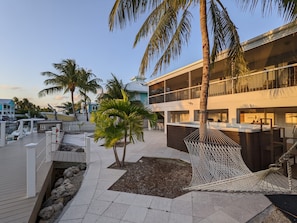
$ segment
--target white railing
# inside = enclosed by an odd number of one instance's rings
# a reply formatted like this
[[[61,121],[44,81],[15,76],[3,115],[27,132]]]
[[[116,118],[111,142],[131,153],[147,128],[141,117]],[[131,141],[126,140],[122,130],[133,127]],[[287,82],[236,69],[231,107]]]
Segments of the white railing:
[[[293,86],[297,86],[297,63],[294,64],[266,70],[254,72],[244,75],[238,77],[228,78],[221,80],[214,80],[210,81],[209,86],[209,96],[214,96],[232,94],[255,91],[289,87]],[[181,89],[167,92],[161,91],[157,94],[151,94],[150,92],[149,99],[150,104],[167,102],[172,101],[185,100],[190,99],[199,98],[200,96],[201,85],[193,86]]]
[[[56,151],[62,139],[60,132],[60,124],[57,124],[57,126],[52,128],[52,131],[50,131],[46,132],[46,138],[37,143],[30,143],[26,145],[25,144],[26,150],[26,158],[27,162],[26,173],[26,186],[27,196],[28,198],[37,196],[36,195],[36,189],[37,173],[45,162],[49,162],[52,161],[51,157],[51,153],[52,151]],[[44,142],[45,139],[45,146],[43,146]]]
[[[95,125],[96,124],[85,121],[78,121],[74,122],[63,122],[63,130],[67,132],[87,132],[94,131],[95,129]]]
[[[55,128],[54,126],[51,131],[46,131],[46,136],[43,140],[38,143],[30,143],[26,145],[27,155],[27,169],[26,173],[27,173],[26,177],[27,187],[27,196],[28,198],[36,196],[36,183],[37,173],[41,167],[45,162],[52,162],[52,153],[58,150],[63,138],[63,133],[60,131],[61,127],[58,123]],[[90,162],[90,156],[91,138],[87,136],[87,132],[84,135],[84,146],[86,157],[86,163],[89,164]],[[39,145],[43,145],[45,139],[45,146],[37,146]]]

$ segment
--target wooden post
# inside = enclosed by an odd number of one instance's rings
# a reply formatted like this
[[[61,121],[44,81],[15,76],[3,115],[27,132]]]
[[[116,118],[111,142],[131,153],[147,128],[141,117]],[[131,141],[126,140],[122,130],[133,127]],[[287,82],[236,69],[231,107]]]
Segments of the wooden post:
[[[27,153],[27,158],[26,177],[27,195],[28,198],[37,196],[36,195],[36,147],[37,143],[31,143],[26,145]]]

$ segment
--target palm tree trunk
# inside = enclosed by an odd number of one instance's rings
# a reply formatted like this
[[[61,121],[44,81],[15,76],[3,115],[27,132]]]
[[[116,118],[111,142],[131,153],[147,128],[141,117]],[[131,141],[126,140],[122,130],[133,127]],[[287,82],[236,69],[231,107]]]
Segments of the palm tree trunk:
[[[118,167],[121,167],[121,163],[118,156],[116,148],[116,145],[114,145],[113,148],[114,155],[115,157],[116,163]]]
[[[72,108],[75,119],[76,121],[77,119],[76,114],[74,106],[74,91],[71,91],[71,96]]]
[[[89,121],[88,112],[87,106],[85,101],[85,109],[86,117],[86,121]]]
[[[200,124],[200,130],[199,128],[200,137],[204,137],[207,133],[206,132],[207,128],[206,124],[207,120],[207,106],[208,100],[209,78],[209,68],[210,64],[209,51],[209,39],[207,25],[206,0],[200,0],[200,26],[202,38],[202,44],[203,60],[202,81],[201,89],[200,102],[200,112],[199,116]]]
[[[125,159],[126,153],[127,139],[127,133],[125,130],[124,143],[123,153],[122,160],[122,166],[125,166]]]

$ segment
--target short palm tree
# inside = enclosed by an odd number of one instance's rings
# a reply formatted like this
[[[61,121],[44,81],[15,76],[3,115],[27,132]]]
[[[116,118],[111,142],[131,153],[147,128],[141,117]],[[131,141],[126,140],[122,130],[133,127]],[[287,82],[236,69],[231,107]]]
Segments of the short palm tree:
[[[104,145],[106,148],[113,148],[115,159],[117,166],[120,168],[121,164],[117,151],[117,142],[121,140],[124,136],[124,132],[122,128],[122,126],[118,125],[116,117],[112,117],[107,114],[103,112],[95,112],[97,113],[92,113],[92,118],[91,120],[96,124],[96,128],[94,134],[94,141],[96,141],[96,143],[99,139],[103,139],[105,140]]]
[[[149,41],[141,62],[140,69],[140,74],[144,76],[149,64],[155,57],[159,57],[154,69],[154,74],[162,70],[164,66],[170,65],[171,61],[180,55],[182,47],[189,39],[191,28],[191,19],[190,6],[199,6],[200,28],[202,39],[203,66],[202,73],[202,82],[200,100],[200,135],[203,137],[206,133],[207,109],[208,90],[209,86],[210,65],[215,59],[218,53],[224,49],[228,49],[230,59],[239,73],[246,66],[237,65],[245,61],[243,57],[243,53],[236,27],[231,20],[225,7],[222,0],[178,0],[174,1],[170,0],[158,0],[154,1],[142,0],[116,0],[109,17],[110,31],[118,24],[120,28],[124,28],[127,22],[138,20],[140,14],[150,12],[147,18],[141,27],[135,38],[134,45],[135,47],[141,39],[149,37]],[[280,13],[292,19],[296,18],[296,0],[262,0],[263,12],[270,11],[272,6],[276,6]],[[246,8],[250,5],[252,10],[258,4],[258,0],[236,0]],[[210,42],[209,33],[213,37],[212,50],[210,54]],[[209,28],[207,24],[210,24],[211,32],[209,32]]]
[[[93,74],[91,70],[87,70],[83,68],[80,68],[78,72],[80,77],[80,80],[78,88],[79,88],[79,92],[82,98],[82,102],[84,103],[84,107],[86,115],[86,120],[89,121],[87,106],[87,102],[90,102],[90,99],[87,94],[89,92],[96,94],[98,89],[102,89],[102,86],[97,82],[99,82],[103,81],[99,78],[96,78],[95,74]]]
[[[76,117],[74,105],[74,93],[80,81],[78,71],[78,66],[75,61],[76,60],[69,59],[65,59],[67,60],[64,60],[60,63],[54,63],[53,65],[56,70],[59,71],[59,75],[49,71],[43,72],[40,75],[49,77],[49,79],[46,79],[44,82],[45,85],[50,85],[50,87],[45,89],[41,90],[38,95],[41,97],[49,94],[53,94],[64,90],[64,94],[70,91],[71,97],[72,109],[74,113],[75,117]]]
[[[142,141],[144,140],[143,135],[143,119],[146,118],[150,121],[152,126],[154,126],[156,122],[156,115],[148,109],[143,106],[135,105],[131,103],[128,99],[127,93],[122,90],[123,99],[117,99],[103,100],[98,111],[93,114],[93,119],[96,125],[94,136],[95,141],[97,141],[101,138],[105,138],[105,145],[114,148],[114,151],[116,151],[116,143],[120,141],[120,140],[124,140],[124,144],[122,160],[120,166],[124,166],[125,162],[126,151],[128,140],[133,143],[137,140]],[[115,157],[117,162],[117,155],[115,155]]]

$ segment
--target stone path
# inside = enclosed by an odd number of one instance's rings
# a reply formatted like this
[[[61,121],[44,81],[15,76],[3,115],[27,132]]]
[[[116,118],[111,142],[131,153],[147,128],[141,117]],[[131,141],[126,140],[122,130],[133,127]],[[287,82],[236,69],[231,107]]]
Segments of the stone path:
[[[230,223],[247,222],[267,208],[271,206],[271,202],[263,195],[259,194],[224,193],[212,192],[190,192],[174,199],[146,195],[134,194],[108,190],[108,188],[122,176],[125,171],[121,170],[110,169],[106,168],[114,162],[113,150],[102,147],[103,141],[95,143],[91,141],[91,162],[86,172],[81,188],[73,200],[67,205],[59,219],[59,223],[90,223],[94,222],[111,223],[181,223],[195,223],[226,222]],[[138,142],[135,144],[129,144],[127,150],[127,162],[135,162],[143,156],[153,157],[176,158],[189,161],[189,154],[166,147],[166,137],[165,133],[158,131],[145,131],[145,142]],[[79,145],[84,145],[83,135],[65,135],[64,142]],[[119,149],[120,154],[121,156],[121,149]]]

